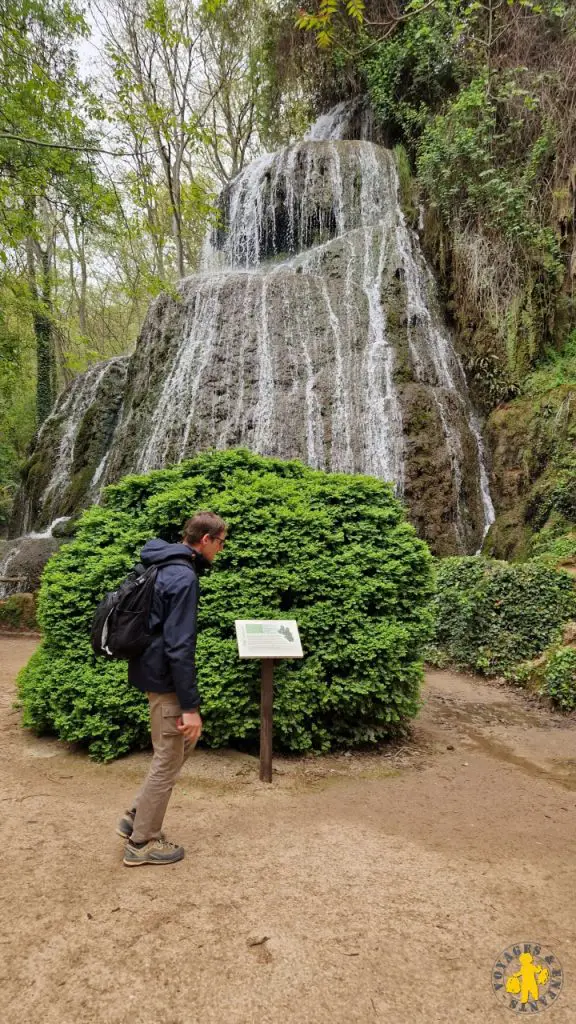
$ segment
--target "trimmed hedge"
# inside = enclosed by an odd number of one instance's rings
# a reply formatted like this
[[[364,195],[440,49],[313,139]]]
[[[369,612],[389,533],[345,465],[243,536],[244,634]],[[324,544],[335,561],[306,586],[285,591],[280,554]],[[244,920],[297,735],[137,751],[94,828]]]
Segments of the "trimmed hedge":
[[[238,450],[206,453],[176,467],[126,479],[106,489],[103,505],[84,512],[75,537],[54,556],[45,569],[39,601],[39,618],[44,634],[43,643],[19,677],[25,725],[86,745],[92,757],[105,761],[148,743],[147,707],[144,697],[126,683],[126,665],[93,658],[89,644],[89,626],[96,602],[127,574],[145,540],[155,536],[177,541],[184,520],[200,508],[212,508],[230,524],[230,539],[210,575],[203,579],[199,615],[198,670],[207,745],[256,745],[259,727],[259,662],[238,660],[233,621],[238,618],[294,618],[299,622],[305,659],[279,663],[275,672],[275,748],[290,752],[321,751],[377,742],[397,732],[417,711],[422,673],[420,654],[431,629],[430,598],[433,591],[432,560],[426,544],[417,538],[390,486],[374,478],[317,472],[295,461],[281,462]]]
[[[572,579],[565,573],[535,561],[513,564],[476,557],[453,557],[436,562],[437,593],[432,603],[435,617],[435,635],[426,657],[434,664],[451,664],[487,675],[501,674],[516,664],[535,657],[560,637],[562,625],[576,616],[576,588]]]

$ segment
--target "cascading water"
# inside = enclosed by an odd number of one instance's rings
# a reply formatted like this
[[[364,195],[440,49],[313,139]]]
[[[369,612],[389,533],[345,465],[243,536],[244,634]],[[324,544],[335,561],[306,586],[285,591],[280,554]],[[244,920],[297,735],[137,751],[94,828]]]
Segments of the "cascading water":
[[[353,139],[371,141],[381,141],[374,138],[375,128],[373,112],[370,106],[361,101],[355,100],[349,100],[339,103],[328,112],[320,116],[305,135],[303,140],[317,141]]]
[[[392,154],[369,142],[329,140],[348,119],[349,108],[339,107],[302,143],[257,159],[234,180],[221,196],[222,223],[205,250],[204,272],[182,282],[179,308],[156,304],[133,359],[133,367],[104,480],[113,480],[126,471],[156,469],[206,448],[243,444],[263,454],[303,458],[312,466],[346,472],[367,472],[392,481],[405,495],[416,522],[438,550],[475,550],[492,516],[478,433],[468,399],[464,375],[434,301],[431,279],[415,235],[407,228],[398,199],[398,182]],[[157,359],[159,332],[163,337],[161,362]],[[153,397],[141,399],[144,383]],[[428,512],[436,491],[436,511]]]
[[[43,540],[50,536],[50,523],[77,510],[88,498],[90,479],[94,477],[97,464],[103,463],[108,450],[116,421],[128,366],[128,357],[118,357],[92,366],[86,372],[76,377],[60,396],[54,408],[41,427],[25,472],[26,482],[17,495],[10,535],[25,535],[37,540]]]
[[[16,560],[20,552],[20,544],[17,543],[12,545],[0,561],[0,600],[4,599],[20,588],[23,579],[13,571],[11,567]],[[16,586],[11,580],[17,580]]]
[[[39,441],[41,441],[43,431],[51,429],[53,419],[57,417],[62,425],[62,432],[51,476],[40,500],[42,504],[47,506],[54,495],[62,491],[69,482],[75,443],[79,426],[104,376],[110,372],[113,361],[101,364],[96,364],[88,369],[78,380],[78,385],[69,390],[63,402],[45,423],[40,432]]]
[[[344,101],[339,103],[329,111],[318,118],[304,137],[305,140],[316,141],[324,141],[329,140],[342,139],[344,134],[344,130],[347,125],[350,117],[351,105],[349,101]]]
[[[394,158],[389,151],[368,141],[343,141],[338,136],[351,131],[352,106],[340,105],[318,122],[305,141],[277,153],[264,155],[243,170],[221,195],[221,224],[205,248],[204,271],[179,283],[179,296],[160,296],[152,305],[131,363],[108,449],[100,452],[91,472],[89,495],[94,500],[100,487],[128,472],[160,468],[207,448],[243,445],[263,454],[301,458],[314,467],[346,472],[370,473],[393,482],[404,495],[414,522],[439,553],[476,550],[493,515],[478,426],[468,400],[465,378],[436,302],[432,277],[420,249],[417,235],[407,227],[400,205]],[[57,461],[43,495],[53,496],[68,472],[77,419],[84,404],[81,386],[68,408]]]

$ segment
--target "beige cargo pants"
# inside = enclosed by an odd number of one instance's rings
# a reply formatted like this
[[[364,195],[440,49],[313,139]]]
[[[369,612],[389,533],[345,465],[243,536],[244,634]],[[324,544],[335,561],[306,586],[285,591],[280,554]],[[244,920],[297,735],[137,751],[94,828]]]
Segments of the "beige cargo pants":
[[[132,805],[136,810],[131,840],[137,844],[159,837],[172,790],[183,763],[193,745],[178,731],[177,722],[182,713],[177,697],[172,693],[155,693],[147,692],[150,707],[151,735],[154,754],[149,772]]]

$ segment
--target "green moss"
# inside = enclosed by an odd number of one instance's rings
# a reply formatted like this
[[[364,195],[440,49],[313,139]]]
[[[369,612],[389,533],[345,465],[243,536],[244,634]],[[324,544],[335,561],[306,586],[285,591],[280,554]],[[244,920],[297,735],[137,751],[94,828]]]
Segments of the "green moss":
[[[88,465],[74,475],[63,499],[61,505],[61,510],[63,515],[68,515],[78,510],[82,502],[85,498],[96,467],[95,465]]]
[[[487,534],[482,549],[483,554],[490,558],[510,559],[514,558],[520,560],[527,557],[530,550],[530,542],[531,532],[529,528],[523,521],[523,505],[518,508],[506,513],[499,515]]]
[[[525,379],[522,396],[492,413],[487,425],[487,436],[493,456],[492,478],[498,516],[487,540],[485,550],[499,557],[520,559],[553,552],[550,545],[561,537],[566,537],[563,547],[557,551],[559,557],[571,556],[570,536],[576,529],[576,403],[574,399],[576,380],[576,337],[572,336],[562,353],[556,353]]]
[[[393,150],[398,175],[400,204],[408,224],[415,229],[418,223],[419,213],[418,201],[419,197],[419,188],[417,180],[414,176],[408,152],[403,145],[396,145]]]

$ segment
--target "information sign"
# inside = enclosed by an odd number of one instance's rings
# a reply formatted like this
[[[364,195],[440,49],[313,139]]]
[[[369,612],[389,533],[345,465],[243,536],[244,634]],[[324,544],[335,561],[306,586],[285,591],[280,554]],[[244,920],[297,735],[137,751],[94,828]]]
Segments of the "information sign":
[[[240,658],[303,658],[303,653],[296,620],[237,620],[235,624],[239,654]]]
[[[239,654],[240,658],[261,658],[261,710],[260,733],[260,779],[269,784],[272,780],[273,691],[273,669],[274,659],[289,658],[303,658],[303,653],[296,620],[236,620],[235,624]]]

